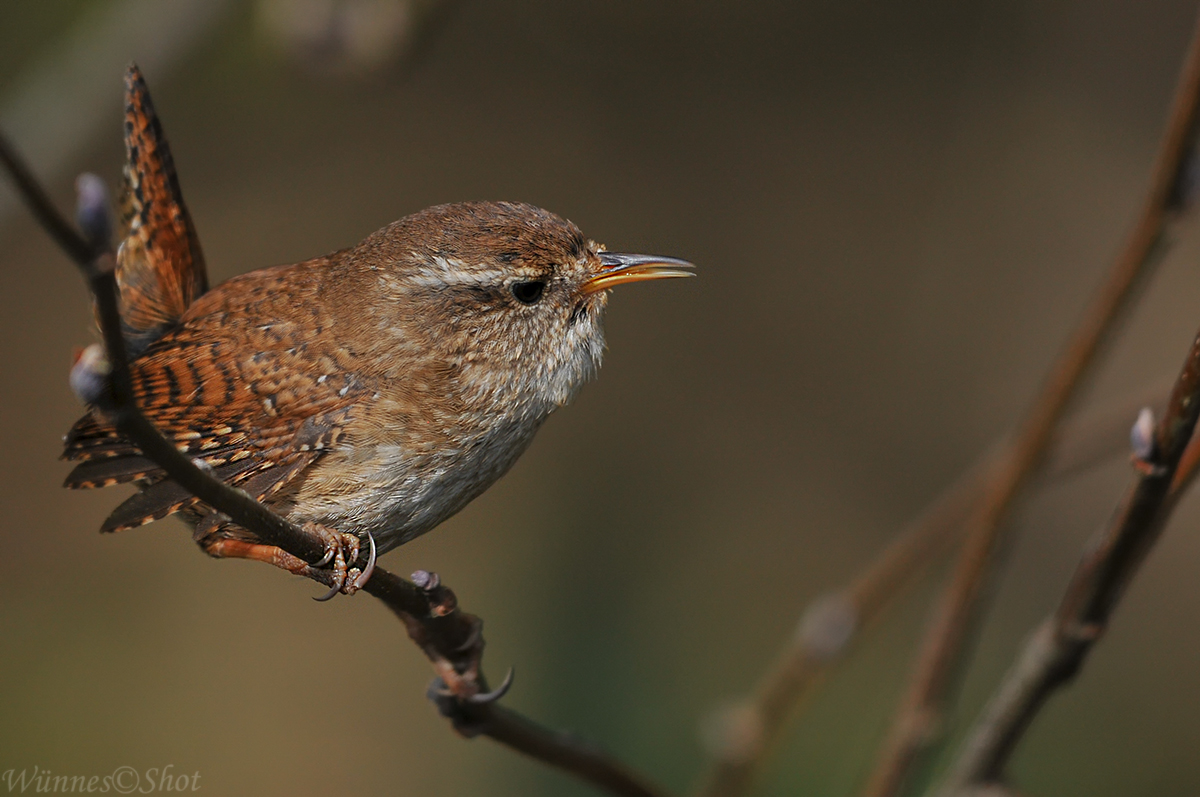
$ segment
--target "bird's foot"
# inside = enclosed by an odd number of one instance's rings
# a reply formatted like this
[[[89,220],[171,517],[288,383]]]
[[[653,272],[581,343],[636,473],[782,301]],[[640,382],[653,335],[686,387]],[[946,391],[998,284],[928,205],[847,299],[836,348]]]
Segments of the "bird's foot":
[[[368,532],[369,555],[365,564],[361,569],[356,566],[361,553],[361,539],[355,534],[335,532],[322,525],[310,522],[304,525],[305,530],[321,538],[325,546],[325,555],[321,560],[308,566],[309,572],[304,574],[313,578],[325,568],[331,578],[329,591],[313,600],[328,601],[338,594],[352,595],[365,586],[375,570],[377,550],[373,536]]]
[[[512,686],[516,670],[511,667],[502,682],[497,688],[489,691],[479,691],[465,696],[461,695],[440,676],[434,679],[427,691],[427,697],[436,702],[440,698],[452,698],[462,703],[477,705],[483,705],[496,702],[506,694]]]
[[[320,561],[311,564],[275,546],[218,536],[201,540],[200,544],[209,555],[220,558],[238,558],[264,562],[298,575],[320,581],[332,587],[328,593],[315,599],[321,601],[329,600],[338,593],[351,595],[363,588],[374,573],[376,561],[376,546],[373,538],[368,532],[369,554],[361,570],[357,565],[361,552],[361,541],[356,535],[336,532],[317,524],[306,524],[305,529],[320,538],[325,546],[325,555]]]
[[[440,714],[450,720],[456,731],[470,739],[485,731],[488,720],[487,707],[496,702],[506,694],[513,683],[514,671],[510,669],[503,682],[496,689],[486,692],[477,692],[464,697],[456,693],[455,689],[440,676],[434,679],[427,690],[427,697],[437,708]]]

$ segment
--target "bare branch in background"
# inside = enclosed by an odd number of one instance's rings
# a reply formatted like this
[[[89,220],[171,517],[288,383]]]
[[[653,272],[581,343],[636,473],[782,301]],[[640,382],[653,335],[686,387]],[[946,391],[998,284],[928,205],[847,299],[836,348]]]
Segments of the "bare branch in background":
[[[149,73],[166,76],[247,0],[116,0],[90,5],[69,30],[22,69],[0,97],[0,128],[24,143],[24,157],[51,181],[65,175],[106,119],[115,118],[116,96],[110,78],[135,60]],[[461,4],[461,0],[358,0],[354,3],[314,2],[297,3],[290,0],[257,0],[259,25],[307,70],[320,69],[334,62],[347,66],[336,71],[354,78],[390,66],[405,75],[418,66]],[[0,189],[0,225],[18,205],[18,197]]]
[[[968,536],[948,586],[933,613],[933,620],[920,649],[914,674],[894,720],[890,734],[864,793],[870,797],[897,795],[935,738],[983,596],[983,590],[1001,540],[1003,523],[1016,498],[1042,462],[1054,431],[1123,311],[1163,252],[1167,225],[1190,199],[1188,174],[1200,101],[1200,30],[1198,26],[1183,67],[1152,176],[1151,185],[1139,217],[1102,290],[1091,305],[1053,369],[1028,416],[1003,457],[982,501],[968,521]]]
[[[806,609],[795,634],[787,643],[752,694],[717,717],[709,735],[713,764],[698,792],[706,797],[737,797],[747,793],[783,731],[788,718],[821,677],[845,656],[863,628],[874,623],[897,594],[960,539],[964,521],[979,499],[999,456],[992,452],[945,491],[920,516],[907,525],[857,578],[840,590],[815,601]],[[1043,483],[1064,478],[1129,450],[1129,422],[1144,406],[1163,411],[1171,387],[1169,381],[1094,408],[1063,424],[1057,431],[1040,479]]]
[[[275,45],[298,67],[307,72],[343,76],[362,77],[391,68],[395,73],[406,74],[418,65],[460,4],[462,0],[255,0],[256,14],[260,26]]]
[[[842,590],[814,601],[804,613],[797,631],[757,686],[752,697],[719,720],[727,726],[719,730],[711,751],[716,759],[699,792],[706,797],[735,797],[747,793],[756,774],[779,737],[789,716],[800,701],[810,693],[820,677],[842,657],[861,628],[875,621],[886,606],[939,552],[944,553],[979,495],[979,474],[972,470],[944,493],[854,580]]]
[[[118,0],[114,2],[91,4],[67,33],[24,68],[0,98],[0,128],[24,143],[26,159],[52,180],[65,175],[106,119],[115,119],[119,96],[110,77],[121,73],[132,59],[155,74],[166,74],[213,31],[235,4],[232,0],[177,0],[167,3],[156,0]],[[0,190],[0,225],[17,206],[18,197]]]
[[[1200,445],[1191,440],[1200,411],[1200,335],[1196,336],[1166,411],[1144,451],[1136,452],[1138,476],[1108,526],[1092,540],[1074,574],[1059,608],[1036,629],[970,734],[943,793],[949,796],[974,793],[979,789],[1002,781],[1006,764],[1023,735],[1049,697],[1076,677],[1088,653],[1105,631],[1124,590],[1158,538],[1178,500],[1195,475],[1200,456]]]

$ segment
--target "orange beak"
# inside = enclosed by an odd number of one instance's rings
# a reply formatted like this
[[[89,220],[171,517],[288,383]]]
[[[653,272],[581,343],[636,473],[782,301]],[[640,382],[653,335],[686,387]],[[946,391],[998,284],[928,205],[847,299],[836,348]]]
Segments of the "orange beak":
[[[602,269],[583,284],[582,291],[585,295],[608,289],[622,284],[660,279],[696,276],[692,270],[696,267],[690,262],[670,257],[606,252],[599,252]]]

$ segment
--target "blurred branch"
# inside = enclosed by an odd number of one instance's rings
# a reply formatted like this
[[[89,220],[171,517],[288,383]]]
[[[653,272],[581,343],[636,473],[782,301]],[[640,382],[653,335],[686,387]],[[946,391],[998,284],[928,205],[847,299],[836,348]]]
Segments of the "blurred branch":
[[[92,268],[93,248],[75,230],[71,224],[61,216],[46,192],[23,160],[17,156],[15,149],[4,135],[0,132],[0,160],[32,214],[45,231],[60,248],[87,273]]]
[[[697,793],[707,797],[736,797],[746,793],[781,734],[790,715],[828,670],[844,657],[862,629],[873,623],[901,590],[960,538],[964,521],[980,499],[982,490],[991,478],[1000,457],[993,451],[937,497],[919,517],[910,522],[856,579],[841,589],[816,599],[804,610],[799,626],[748,699],[736,705],[736,710],[726,717],[728,728],[718,728],[713,764]],[[1164,410],[1171,384],[1158,384],[1081,414],[1058,429],[1039,480],[1043,482],[1066,477],[1128,450],[1129,422],[1144,407]]]
[[[386,72],[401,78],[410,76],[423,62],[462,4],[462,0],[256,0],[258,23],[275,45],[299,68],[308,72],[361,79],[373,73]]]
[[[0,100],[0,126],[26,145],[25,157],[53,181],[63,174],[94,137],[95,130],[103,120],[114,117],[115,97],[110,76],[121,72],[133,59],[153,73],[164,74],[198,45],[235,6],[234,0],[116,0],[112,2],[88,4],[76,23],[56,42],[44,50],[19,72]],[[0,190],[0,225],[17,205],[16,197]]]
[[[1128,451],[1131,419],[1136,418],[1142,409],[1149,408],[1156,418],[1165,412],[1173,385],[1173,380],[1162,380],[1142,389],[1080,413],[1063,422],[1057,430],[1037,477],[1038,486],[1068,478]]]
[[[1200,411],[1200,338],[1198,334],[1180,375],[1167,411],[1157,427],[1145,457],[1137,460],[1139,474],[1108,526],[1092,540],[1074,574],[1059,608],[1035,631],[972,731],[943,793],[955,796],[1002,780],[1007,760],[1049,696],[1075,678],[1092,646],[1102,636],[1125,589],[1159,536],[1178,500],[1195,475],[1200,457],[1200,443],[1191,439]]]
[[[908,525],[859,577],[839,591],[819,598],[807,606],[796,632],[755,689],[752,697],[742,705],[727,729],[718,729],[720,738],[713,750],[715,760],[698,793],[707,797],[736,797],[748,791],[753,779],[777,741],[791,712],[823,675],[844,655],[862,627],[876,620],[888,603],[913,577],[954,539],[954,534],[978,498],[980,477],[972,470],[941,495],[920,517]]]
[[[178,450],[146,417],[136,404],[120,317],[115,261],[111,248],[111,215],[107,194],[98,178],[80,178],[77,216],[84,235],[57,212],[40,185],[4,135],[0,133],[0,161],[39,222],[82,271],[93,297],[105,347],[107,370],[96,393],[103,395],[104,414],[175,482],[261,539],[314,566],[325,557],[325,544],[319,536],[284,519],[242,491],[219,481]],[[429,658],[439,676],[430,692],[438,708],[464,736],[484,735],[618,795],[630,797],[662,797],[666,793],[646,783],[591,744],[570,735],[546,729],[494,703],[506,687],[489,696],[480,666],[484,645],[479,618],[458,610],[456,596],[433,575],[419,570],[417,585],[378,567],[361,589],[381,600],[403,622],[410,637]],[[308,576],[328,585],[333,582],[331,571],[312,567]]]
[[[921,645],[916,668],[879,759],[864,792],[868,797],[896,796],[933,741],[983,597],[983,588],[994,562],[1005,518],[1017,496],[1041,463],[1057,425],[1126,305],[1163,252],[1168,222],[1191,200],[1190,170],[1200,93],[1200,30],[1198,26],[1183,67],[1151,179],[1151,185],[1137,221],[1102,290],[1090,306],[1045,383],[1030,412],[1001,459],[982,500],[967,522],[968,535],[948,586],[934,611],[932,623]]]

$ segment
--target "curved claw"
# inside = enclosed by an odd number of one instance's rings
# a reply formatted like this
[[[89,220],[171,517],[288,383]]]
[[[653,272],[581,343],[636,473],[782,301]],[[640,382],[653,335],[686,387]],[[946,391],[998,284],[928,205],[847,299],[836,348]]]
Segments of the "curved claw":
[[[509,690],[512,686],[515,674],[515,668],[510,668],[506,676],[500,685],[495,689],[490,692],[477,694],[467,698],[464,702],[475,704],[489,704],[497,701],[503,697]]]
[[[346,584],[346,572],[343,567],[338,569],[333,583],[330,588],[325,594],[312,598],[319,602],[329,601],[339,593],[353,594],[362,588],[369,580],[375,571],[377,558],[377,547],[372,534],[368,531],[367,535],[370,548],[368,561],[364,570],[356,575],[352,582]],[[331,548],[322,562],[328,562],[331,558],[341,560],[337,554],[338,548]],[[358,557],[358,540],[355,536],[351,562]],[[320,567],[319,563],[313,567]]]
[[[326,548],[325,553],[321,560],[310,565],[313,568],[320,568],[330,563],[334,558],[336,549],[331,545],[327,545]]]
[[[328,592],[320,596],[315,596],[311,599],[318,602],[325,602],[330,600],[341,592],[341,585],[336,584],[330,588]]]
[[[376,544],[372,535],[368,530],[367,535],[370,548],[370,552],[367,564],[364,570],[357,577],[353,583],[355,589],[362,589],[369,580],[375,571],[377,554]]]
[[[330,600],[342,591],[345,585],[345,571],[335,574],[334,582],[328,592],[318,597],[313,597],[313,600],[319,602],[325,602]]]

